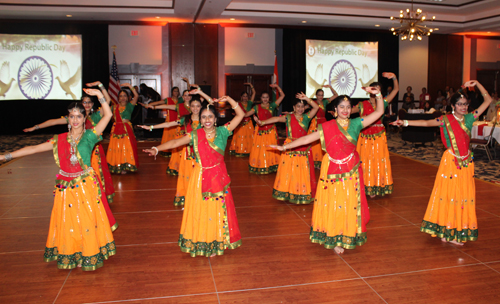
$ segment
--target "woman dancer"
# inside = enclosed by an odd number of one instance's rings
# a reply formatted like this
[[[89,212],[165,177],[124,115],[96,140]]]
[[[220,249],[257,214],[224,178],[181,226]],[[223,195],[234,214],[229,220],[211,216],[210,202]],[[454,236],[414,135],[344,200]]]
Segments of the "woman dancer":
[[[310,150],[310,146],[303,146],[285,151],[281,155],[273,190],[273,198],[296,204],[309,204],[312,200],[316,191],[316,181],[314,171],[314,161]],[[282,122],[286,123],[286,127],[287,137],[285,141],[285,145],[301,137],[307,135],[308,126],[312,118],[318,112],[319,106],[303,93],[297,93],[293,108],[293,113],[283,116],[275,117],[262,121],[255,117],[256,122],[260,126]],[[310,112],[304,115],[305,106],[306,102],[312,109]]]
[[[171,105],[175,106],[183,101],[178,99],[180,99],[180,91],[178,87],[173,87],[171,90],[171,97],[167,97],[162,101],[153,102],[149,104],[150,106],[167,105]],[[170,128],[165,128],[163,134],[161,142],[162,144],[166,142],[176,138],[176,133],[177,127],[172,127]],[[178,118],[177,113],[173,110],[169,110],[167,109],[166,113],[165,122],[175,122]],[[166,157],[170,157],[174,151],[164,151],[159,155]],[[171,173],[167,172],[172,175],[177,175],[177,170],[174,172],[173,170]]]
[[[317,132],[317,126],[325,122],[326,122],[325,113],[326,115],[326,108],[328,104],[338,96],[338,94],[331,85],[323,85],[324,89],[325,88],[329,87],[333,95],[328,99],[324,98],[324,93],[323,89],[318,89],[316,92],[316,100],[312,100],[319,105],[319,109],[315,116],[312,120],[309,127],[308,134],[313,132]],[[320,168],[324,153],[321,148],[320,142],[315,142],[311,147],[311,152],[313,156],[315,168]]]
[[[72,102],[68,108],[68,120],[71,128],[69,132],[54,136],[50,141],[39,145],[26,147],[5,155],[0,155],[1,161],[53,150],[56,163],[61,169],[56,177],[56,184],[54,192],[54,200],[44,258],[46,262],[57,260],[58,269],[72,269],[78,266],[85,271],[91,271],[103,266],[103,261],[116,253],[115,244],[106,212],[102,203],[104,199],[100,193],[99,180],[91,165],[92,150],[98,141],[102,139],[100,135],[113,115],[108,104],[100,91],[95,89],[83,89],[87,94],[98,96],[102,106],[102,118],[93,129],[85,129],[85,109],[80,102]]]
[[[271,149],[268,148],[269,145],[277,144],[277,134],[275,124],[270,124],[265,126],[256,126],[254,133],[254,138],[251,150],[250,149],[249,168],[250,173],[259,174],[268,174],[277,171],[279,160],[279,154]],[[249,117],[255,114],[259,120],[266,120],[272,117],[274,111],[280,104],[285,96],[281,88],[276,84],[271,84],[270,87],[279,90],[280,97],[274,102],[270,102],[270,98],[267,92],[262,93],[260,99],[262,104],[254,105],[252,109],[245,114],[245,117]]]
[[[113,105],[112,109],[115,122],[111,130],[110,141],[106,157],[111,173],[120,174],[125,174],[128,172],[136,172],[139,166],[139,162],[137,152],[137,144],[130,119],[135,106],[136,106],[138,98],[138,94],[130,84],[127,83],[120,86],[127,87],[133,92],[133,97],[130,101],[129,91],[122,89],[120,90],[118,96],[118,104]]]
[[[467,97],[458,92],[452,95],[450,99],[453,110],[452,114],[445,115],[432,120],[398,120],[391,124],[401,126],[440,127],[442,141],[447,149],[442,157],[431,196],[428,205],[420,230],[434,237],[439,237],[444,242],[449,242],[456,245],[461,245],[468,241],[476,241],[478,236],[478,225],[475,211],[476,207],[473,157],[469,149],[471,131],[473,123],[488,107],[492,100],[489,94],[480,83],[475,80],[465,82],[464,87],[472,87],[477,86],[484,98],[484,102],[473,113],[467,114],[468,104]]]
[[[393,193],[393,183],[392,172],[389,153],[387,145],[387,139],[382,116],[379,120],[361,131],[357,144],[357,150],[361,159],[363,169],[366,194],[373,198],[377,195],[382,196]],[[354,107],[352,113],[360,112],[360,117],[365,117],[376,110],[376,100],[375,95],[371,94],[370,99],[359,103],[356,107]],[[399,89],[398,81],[394,73],[383,72],[382,76],[389,79],[393,79],[393,90],[386,98],[383,105],[385,112],[385,109],[398,93]],[[381,91],[381,87],[380,83],[376,82],[369,85]]]
[[[174,206],[183,206],[185,202],[185,198],[189,181],[192,175],[193,168],[196,162],[193,149],[188,145],[182,146],[176,194],[174,200]],[[194,99],[184,103],[179,107],[183,107],[189,103],[190,110],[191,114],[182,115],[178,121],[174,122],[166,122],[158,125],[146,126],[138,126],[144,129],[149,130],[172,127],[177,125],[180,128],[178,133],[180,138],[183,136],[187,136],[194,130],[201,128],[199,121],[199,114],[201,107],[201,101],[198,99]],[[192,94],[198,94],[198,90],[193,90]]]
[[[348,119],[351,113],[351,101],[348,96],[344,95],[339,96],[332,102],[337,113],[337,118],[318,126],[318,131],[305,136],[283,146],[273,146],[279,150],[283,151],[309,144],[317,140],[321,141],[322,147],[326,153],[323,159],[320,176],[315,197],[310,238],[312,242],[322,244],[328,249],[332,249],[339,254],[343,253],[344,249],[352,249],[365,243],[367,239],[366,226],[369,220],[369,213],[363,185],[363,175],[359,155],[356,150],[356,141],[361,129],[375,122],[384,113],[382,96],[377,87],[368,87],[362,89],[376,96],[377,104],[376,110],[363,118]]]
[[[222,255],[225,249],[235,249],[241,245],[241,239],[230,186],[230,181],[224,160],[224,153],[228,138],[244,117],[244,112],[234,100],[229,97],[225,96],[217,100],[223,102],[229,102],[237,115],[227,124],[216,128],[217,113],[213,105],[213,100],[209,100],[210,104],[201,108],[200,115],[201,129],[193,130],[189,135],[143,151],[152,156],[156,155],[159,151],[189,144],[193,146],[196,159],[196,164],[188,186],[179,240],[181,251],[188,253],[193,257],[198,256],[208,256]]]
[[[253,139],[254,127],[251,121],[251,117],[245,117],[240,125],[233,131],[233,136],[229,150],[229,154],[238,157],[245,157],[250,155],[250,150],[252,146]],[[256,91],[251,83],[243,83],[251,87],[252,94],[249,100],[247,92],[243,92],[240,97],[241,101],[239,103],[241,108],[245,113],[251,110],[253,106],[253,101],[255,97]]]

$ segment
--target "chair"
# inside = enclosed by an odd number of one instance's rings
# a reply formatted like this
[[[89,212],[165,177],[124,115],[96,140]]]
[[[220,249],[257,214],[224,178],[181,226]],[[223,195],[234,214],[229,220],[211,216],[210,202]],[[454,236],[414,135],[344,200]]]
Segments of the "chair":
[[[471,139],[470,144],[472,148],[471,150],[474,151],[474,149],[479,148],[485,150],[489,160],[490,161],[492,160],[491,153],[489,149],[489,146],[493,138],[493,133],[495,130],[495,121],[493,121],[493,125],[492,126],[491,131],[487,139]]]

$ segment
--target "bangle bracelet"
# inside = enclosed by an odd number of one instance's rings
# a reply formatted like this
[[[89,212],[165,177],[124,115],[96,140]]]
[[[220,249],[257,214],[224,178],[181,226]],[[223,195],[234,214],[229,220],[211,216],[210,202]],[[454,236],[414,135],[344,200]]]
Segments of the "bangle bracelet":
[[[98,87],[103,88],[104,88],[104,86],[101,82],[98,86]]]
[[[283,151],[286,151],[286,145],[281,146],[283,147]]]
[[[153,111],[154,109],[155,111],[156,107],[155,105],[151,106],[153,107]]]
[[[100,98],[98,100],[101,104],[105,102],[106,102],[106,98],[104,97]]]
[[[13,159],[12,155],[9,153],[5,155],[5,161],[9,161]]]
[[[35,125],[35,130],[39,130],[40,129],[39,125]]]
[[[149,129],[150,133],[154,128],[154,125],[151,125],[150,127],[150,131]]]
[[[488,94],[489,93],[486,93],[482,94],[482,96],[487,96]]]
[[[403,120],[403,127],[408,127],[409,123],[408,120]]]
[[[376,94],[377,97],[381,97],[383,95],[379,92],[380,93]]]
[[[237,108],[238,107],[238,103],[235,107],[232,107],[233,110]]]

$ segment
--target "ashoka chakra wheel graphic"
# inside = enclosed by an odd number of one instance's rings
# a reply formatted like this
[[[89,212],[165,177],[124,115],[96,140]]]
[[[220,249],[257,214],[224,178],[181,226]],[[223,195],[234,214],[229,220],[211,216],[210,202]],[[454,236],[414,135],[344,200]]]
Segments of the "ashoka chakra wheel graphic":
[[[53,84],[53,74],[49,64],[46,60],[38,56],[32,56],[23,61],[19,69],[18,76],[18,83],[22,93],[27,99],[45,99],[51,91]]]
[[[341,59],[337,61],[332,67],[330,73],[330,85],[341,95],[345,95],[352,96],[356,88],[357,82],[357,75],[354,67],[349,61]]]

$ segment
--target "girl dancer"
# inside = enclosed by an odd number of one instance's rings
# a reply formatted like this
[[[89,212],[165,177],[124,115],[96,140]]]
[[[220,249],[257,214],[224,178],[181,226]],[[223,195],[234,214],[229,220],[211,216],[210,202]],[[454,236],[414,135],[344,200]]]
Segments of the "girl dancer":
[[[229,150],[229,155],[234,155],[238,157],[244,157],[249,156],[253,140],[254,127],[251,121],[251,117],[245,117],[240,125],[233,131],[233,136]],[[241,101],[239,103],[241,107],[245,113],[252,109],[256,91],[251,83],[243,83],[251,87],[252,94],[249,100],[247,92],[243,92],[240,97]]]

